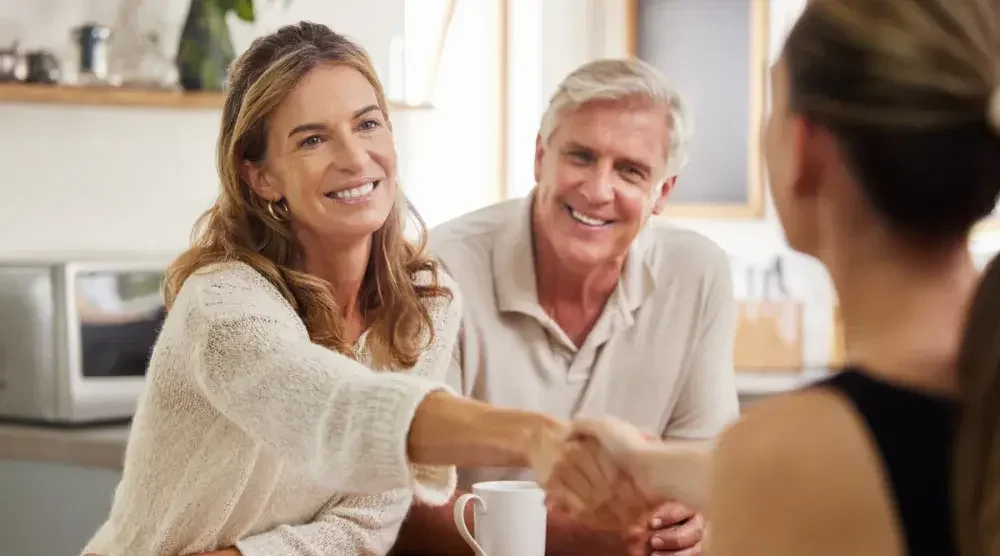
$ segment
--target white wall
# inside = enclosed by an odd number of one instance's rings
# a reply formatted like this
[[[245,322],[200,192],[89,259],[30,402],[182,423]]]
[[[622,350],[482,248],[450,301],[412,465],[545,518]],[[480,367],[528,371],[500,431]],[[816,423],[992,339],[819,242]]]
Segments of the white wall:
[[[178,251],[187,245],[193,221],[214,199],[218,189],[213,160],[219,113],[211,109],[195,111],[0,104],[0,239],[0,257],[39,252]],[[459,2],[434,98],[437,108],[431,111],[403,111],[392,114],[404,173],[402,183],[431,224],[497,200],[500,189],[501,100],[499,0]],[[369,51],[388,90],[407,89],[388,77],[400,74],[390,63],[392,39],[403,34],[407,19],[439,20],[441,3],[406,0],[294,0],[288,12],[264,11],[256,26],[234,21],[230,24],[236,49],[241,52],[257,34],[300,19],[320,21],[355,38]],[[0,45],[19,40],[25,49],[48,48],[62,56],[69,74],[74,73],[70,29],[86,20],[113,26],[122,0],[80,2],[73,0],[47,0],[31,3],[4,2],[0,10]],[[143,28],[161,32],[164,52],[172,59],[189,0],[144,2],[138,19]],[[412,74],[424,75],[427,64],[417,64]]]
[[[412,112],[406,114],[403,133],[397,136],[397,142],[407,166],[404,186],[421,214],[430,226],[500,200],[502,191],[501,175],[503,167],[504,128],[501,108],[505,94],[502,70],[503,47],[502,0],[477,0],[472,2],[457,1],[455,14],[441,66],[434,101],[436,108],[431,112]],[[439,1],[409,0],[416,11]]]

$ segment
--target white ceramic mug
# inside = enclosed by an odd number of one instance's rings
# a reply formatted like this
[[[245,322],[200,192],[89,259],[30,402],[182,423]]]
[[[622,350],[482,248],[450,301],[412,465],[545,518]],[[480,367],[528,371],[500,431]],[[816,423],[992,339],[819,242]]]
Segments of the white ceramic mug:
[[[545,552],[547,515],[544,492],[536,483],[528,481],[493,481],[473,484],[472,492],[459,497],[454,508],[454,521],[462,537],[475,552],[476,556],[544,556]],[[468,529],[465,520],[465,508],[469,501],[474,501],[474,519],[475,539]]]

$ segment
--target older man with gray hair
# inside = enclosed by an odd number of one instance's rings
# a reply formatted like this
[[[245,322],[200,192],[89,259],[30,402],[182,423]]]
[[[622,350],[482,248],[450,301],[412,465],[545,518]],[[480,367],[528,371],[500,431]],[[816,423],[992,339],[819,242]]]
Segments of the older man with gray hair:
[[[466,299],[466,312],[449,382],[465,395],[497,405],[541,411],[563,418],[614,415],[667,440],[710,440],[739,414],[732,362],[734,312],[728,256],[717,245],[696,233],[649,218],[662,210],[684,164],[692,123],[682,100],[654,67],[634,59],[596,61],[578,68],[561,83],[542,120],[535,151],[535,188],[527,198],[503,202],[448,222],[431,231],[431,248],[458,283]],[[667,504],[647,522],[626,535],[593,530],[551,511],[547,538],[548,554],[701,554],[702,517],[676,504]],[[451,509],[415,506],[405,523],[397,550],[430,554],[468,554],[452,523]],[[466,488],[478,481],[525,478],[521,470],[480,469],[464,471],[460,486]]]

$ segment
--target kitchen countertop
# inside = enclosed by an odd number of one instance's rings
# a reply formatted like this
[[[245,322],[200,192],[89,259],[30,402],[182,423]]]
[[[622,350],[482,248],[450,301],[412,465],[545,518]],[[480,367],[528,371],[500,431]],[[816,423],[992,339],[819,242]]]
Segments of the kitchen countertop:
[[[71,428],[66,428],[0,423],[0,459],[50,462],[89,467],[121,469],[123,465],[125,448],[128,434],[128,425],[108,425]]]
[[[736,381],[738,394],[742,397],[768,396],[802,388],[812,383],[832,375],[831,371],[824,369],[803,369],[798,371],[788,370],[736,371]]]

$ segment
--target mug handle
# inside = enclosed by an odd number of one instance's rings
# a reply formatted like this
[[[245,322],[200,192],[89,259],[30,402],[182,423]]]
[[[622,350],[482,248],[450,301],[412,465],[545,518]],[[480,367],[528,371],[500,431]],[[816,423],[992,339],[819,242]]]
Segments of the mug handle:
[[[477,495],[473,493],[467,493],[458,498],[454,506],[453,516],[455,524],[462,538],[474,551],[476,556],[488,556],[474,538],[472,534],[468,530],[465,518],[465,508],[469,501],[473,501],[480,511],[485,512],[486,508],[485,502]]]

